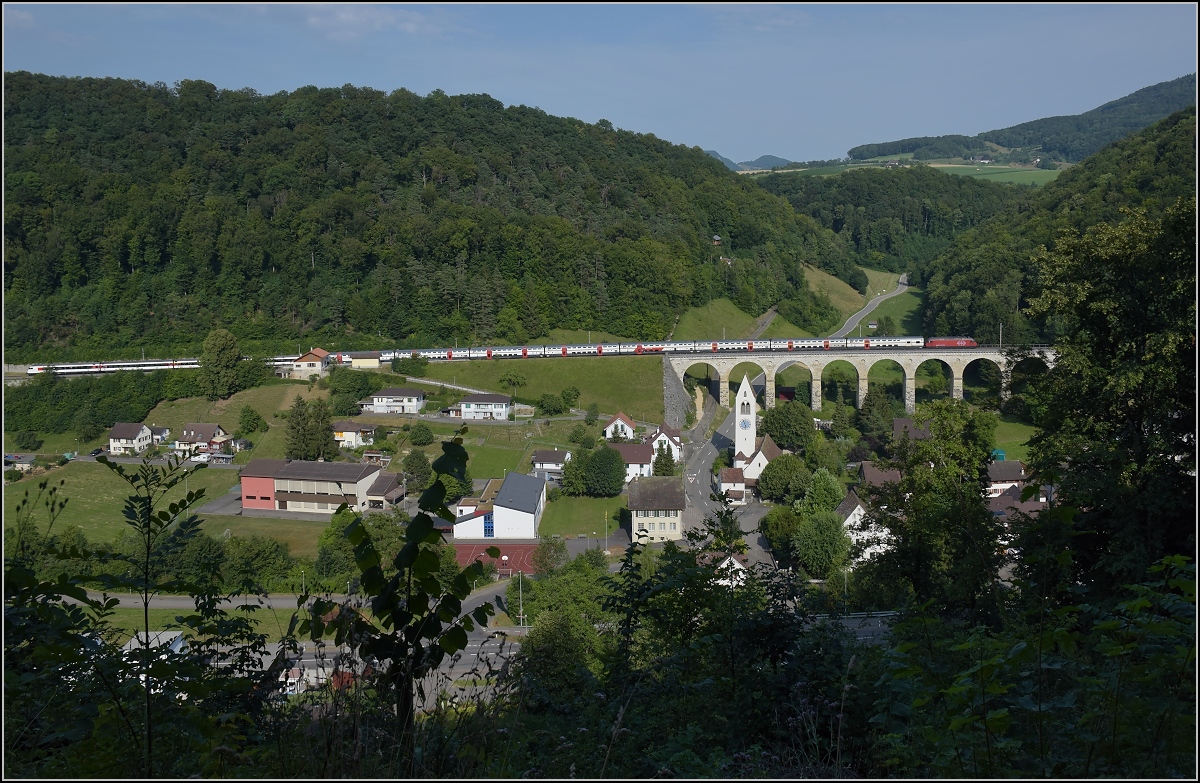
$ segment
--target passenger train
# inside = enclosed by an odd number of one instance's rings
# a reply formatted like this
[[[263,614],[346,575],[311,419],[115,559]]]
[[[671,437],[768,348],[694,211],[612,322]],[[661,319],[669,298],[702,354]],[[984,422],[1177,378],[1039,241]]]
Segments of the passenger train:
[[[970,337],[885,337],[857,338],[799,338],[787,339],[688,341],[511,346],[385,350],[379,353],[379,361],[390,361],[396,358],[421,357],[434,361],[485,359],[546,358],[578,356],[689,354],[730,354],[750,352],[806,352],[887,349],[945,348],[978,348],[978,343]],[[26,370],[31,375],[50,371],[62,375],[83,375],[131,370],[147,372],[160,369],[195,369],[200,361],[193,359],[34,365]],[[268,366],[290,365],[296,357],[280,356],[266,359]],[[343,366],[351,364],[351,352],[335,353],[335,361]]]

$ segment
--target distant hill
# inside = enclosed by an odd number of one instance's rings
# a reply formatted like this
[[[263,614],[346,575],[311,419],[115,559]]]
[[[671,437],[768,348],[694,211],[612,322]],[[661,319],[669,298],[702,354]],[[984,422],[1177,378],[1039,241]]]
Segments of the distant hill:
[[[987,155],[1000,162],[1032,162],[1040,158],[1042,162],[1059,161],[1075,163],[1097,152],[1108,144],[1137,132],[1166,117],[1196,103],[1196,73],[1151,86],[1081,114],[1051,117],[1023,123],[1009,128],[985,132],[973,137],[960,135],[913,138],[878,144],[862,145],[848,150],[848,156],[856,160],[911,153],[916,160]]]
[[[703,150],[706,154],[720,161],[728,168],[733,171],[740,171],[766,169],[770,169],[783,166],[791,165],[791,161],[777,156],[764,155],[752,161],[737,163],[721,155],[714,150]]]
[[[706,154],[716,159],[725,165],[729,169],[733,171],[739,171],[742,169],[741,165],[721,155],[714,150],[703,150]]]
[[[739,164],[743,170],[764,169],[770,169],[789,165],[791,161],[776,156],[768,155],[764,155],[752,161],[744,162]]]
[[[1027,298],[1036,288],[1036,270],[1032,258],[1041,246],[1052,250],[1063,231],[1074,236],[1099,223],[1115,224],[1123,220],[1122,208],[1143,208],[1155,218],[1178,199],[1196,194],[1196,110],[1191,106],[1126,139],[1122,139],[1064,172],[1053,182],[1028,193],[988,221],[954,236],[949,246],[910,276],[910,281],[926,289],[927,299],[924,321],[927,334],[968,334],[983,342],[997,342],[1002,321],[1006,341],[1027,342],[1052,338],[1053,324],[1030,323],[1022,312]]]

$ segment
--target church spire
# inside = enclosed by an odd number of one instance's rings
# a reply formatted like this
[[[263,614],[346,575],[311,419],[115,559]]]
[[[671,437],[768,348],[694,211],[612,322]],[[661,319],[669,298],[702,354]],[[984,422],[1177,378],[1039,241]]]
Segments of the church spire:
[[[756,422],[757,406],[754,391],[748,377],[745,374],[738,390],[734,404],[735,422],[734,453],[734,467],[740,467],[737,455],[743,455],[743,460],[754,454],[756,442]]]

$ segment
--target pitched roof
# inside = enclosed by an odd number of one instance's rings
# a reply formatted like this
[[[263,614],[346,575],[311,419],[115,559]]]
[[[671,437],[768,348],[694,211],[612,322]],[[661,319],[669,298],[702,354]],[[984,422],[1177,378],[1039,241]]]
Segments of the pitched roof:
[[[1021,501],[1022,488],[1018,486],[1009,488],[999,495],[989,500],[989,508],[995,516],[1006,516],[1011,512],[1016,511],[1031,514],[1046,507],[1046,503],[1039,501],[1037,494],[1026,501]],[[1041,496],[1045,497],[1044,490]]]
[[[721,484],[745,483],[743,469],[739,468],[721,468],[719,475],[719,480]]]
[[[652,464],[654,457],[653,448],[651,444],[628,443],[611,443],[607,447],[618,451],[627,465],[640,464]]]
[[[221,425],[214,423],[188,423],[183,426],[182,435],[178,440],[181,442],[202,442],[206,443],[217,437],[217,432]]]
[[[508,508],[528,513],[534,513],[540,500],[546,483],[543,479],[515,472],[509,472],[506,476],[502,485],[493,502],[493,506]]]
[[[322,359],[326,358],[329,354],[329,352],[321,348],[317,347],[314,347],[310,349],[309,353],[317,356]]]
[[[380,466],[360,463],[337,463],[313,461],[252,459],[241,472],[242,476],[283,479],[343,482],[358,482],[380,471]]]
[[[140,434],[145,425],[137,423],[131,423],[119,422],[114,425],[110,431],[109,438],[119,440],[135,440]]]
[[[1021,482],[1026,480],[1024,466],[1020,460],[1004,460],[989,463],[987,468],[989,480],[994,483],[1003,482]]]
[[[894,469],[884,470],[876,467],[872,461],[863,461],[860,465],[860,473],[863,485],[874,486],[881,486],[887,482],[898,482],[901,477],[899,470]]]
[[[511,396],[489,393],[477,393],[463,397],[460,403],[496,403],[511,404]]]
[[[382,496],[390,502],[396,498],[403,495],[403,489],[398,475],[393,473],[380,473],[367,492],[367,497],[377,497]]]
[[[918,428],[911,419],[902,417],[893,419],[893,439],[901,439],[906,436],[913,440],[925,440],[931,438],[928,422]]]
[[[681,440],[681,430],[664,425],[659,425],[659,426],[651,438],[652,441],[657,438],[660,433],[672,439],[677,441]]]
[[[777,446],[768,434],[759,440],[757,451],[765,456],[768,462],[782,455],[783,451]]]
[[[170,433],[170,427],[160,427],[150,426],[149,428],[152,436],[164,437]]]
[[[405,387],[388,387],[375,392],[371,393],[370,398],[394,397],[417,397],[419,398],[424,396],[423,390]]]
[[[664,510],[683,509],[685,505],[685,495],[682,477],[643,477],[632,482],[629,487],[627,506],[629,510]]]
[[[606,430],[616,422],[621,421],[625,423],[631,430],[636,430],[636,426],[632,420],[622,412],[619,412],[609,420],[601,429]]]
[[[335,431],[356,431],[363,432],[368,431],[373,432],[376,425],[349,421],[339,421],[331,423],[331,429]]]
[[[382,352],[377,350],[375,351],[363,351],[349,352],[344,354],[352,359],[379,358]]]
[[[857,507],[865,507],[855,492],[851,489],[843,500],[835,510],[835,513],[844,521],[849,518]]]
[[[570,455],[570,452],[558,450],[544,450],[533,452],[532,461],[534,464],[541,463],[553,463],[555,464],[564,463]]]

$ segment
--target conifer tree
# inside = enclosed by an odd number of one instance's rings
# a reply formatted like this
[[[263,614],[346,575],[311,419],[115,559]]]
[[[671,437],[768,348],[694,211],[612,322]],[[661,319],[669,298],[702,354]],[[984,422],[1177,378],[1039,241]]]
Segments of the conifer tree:
[[[288,459],[309,459],[308,432],[308,406],[298,393],[289,412],[286,438],[285,455]]]

